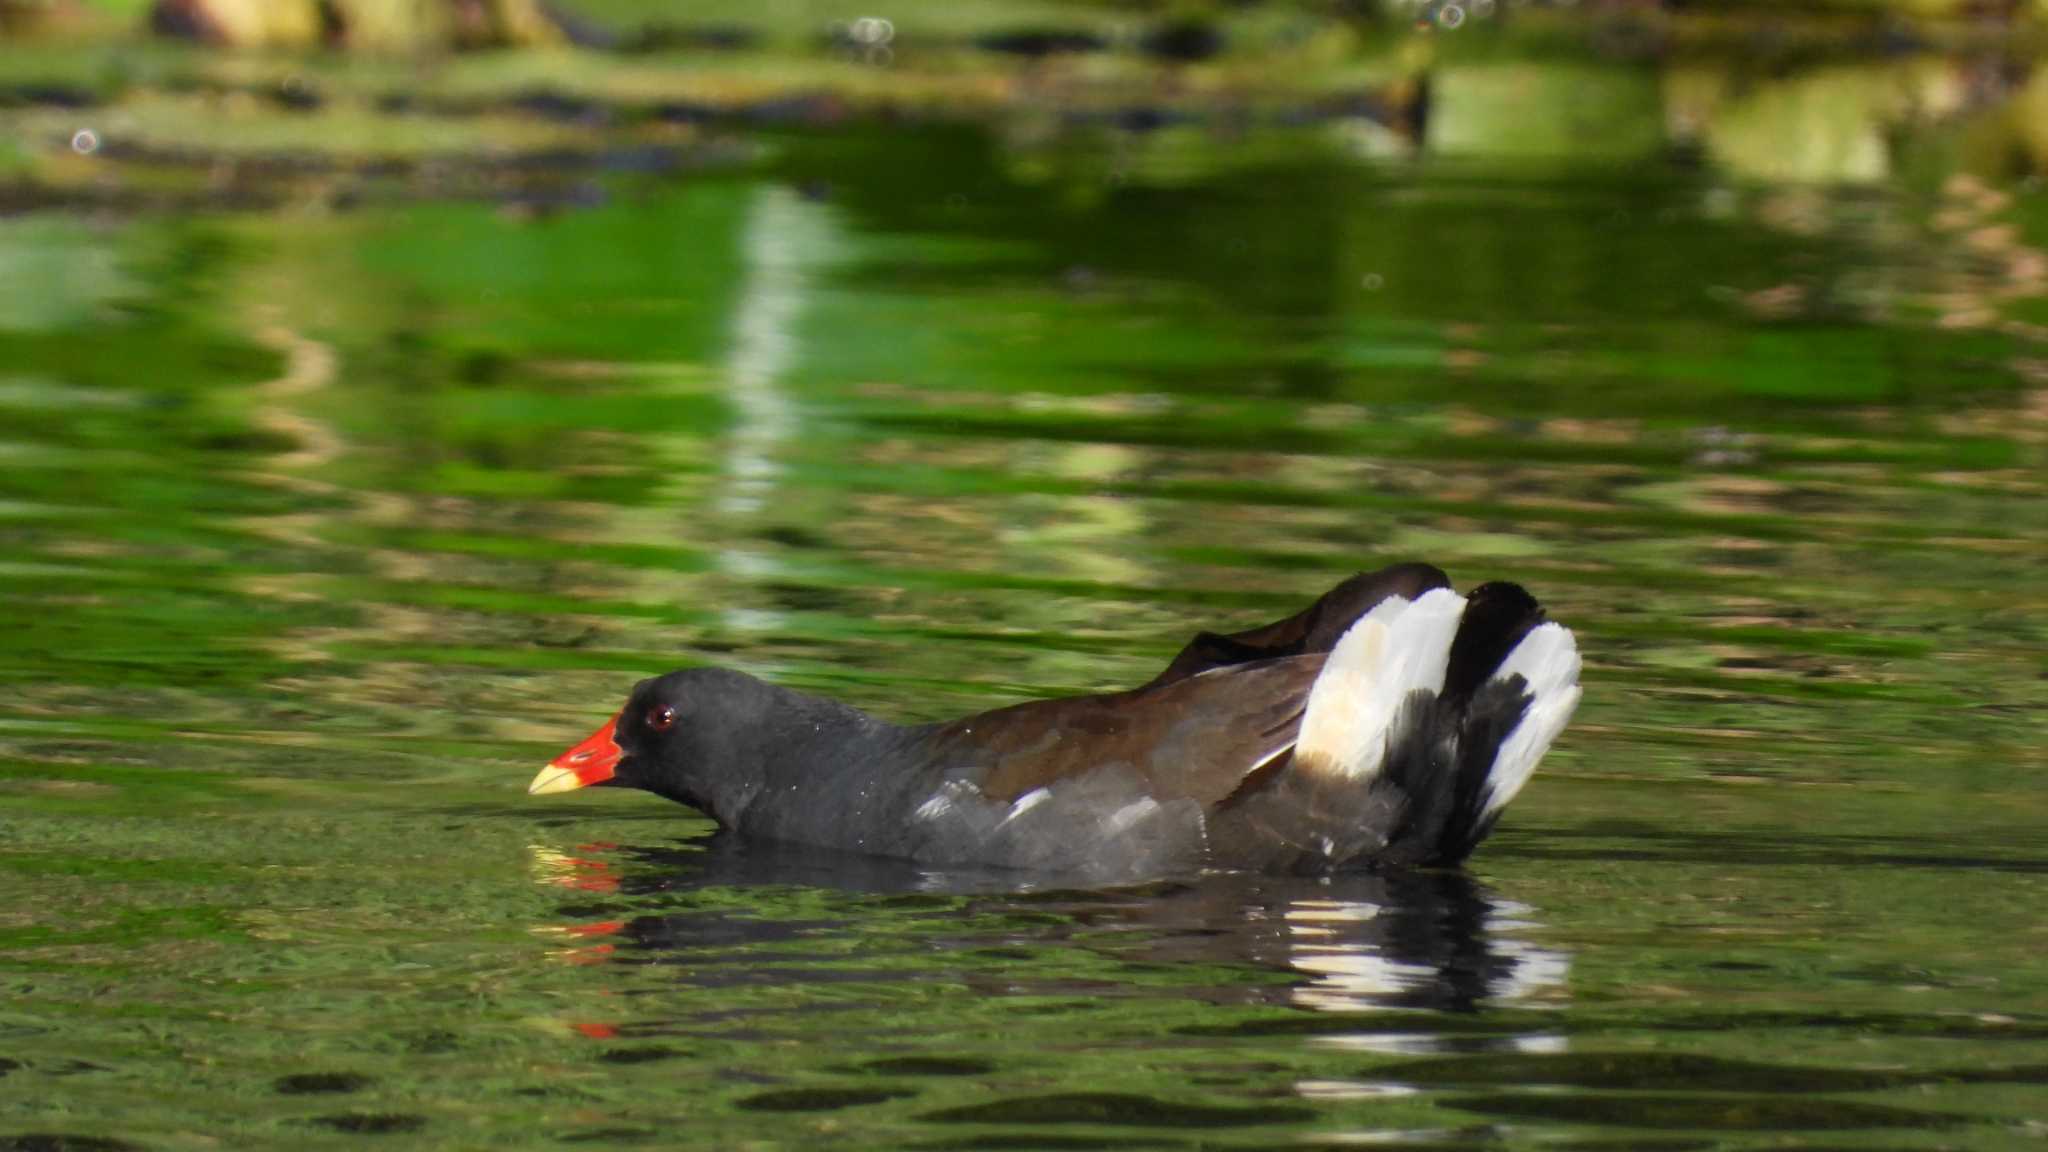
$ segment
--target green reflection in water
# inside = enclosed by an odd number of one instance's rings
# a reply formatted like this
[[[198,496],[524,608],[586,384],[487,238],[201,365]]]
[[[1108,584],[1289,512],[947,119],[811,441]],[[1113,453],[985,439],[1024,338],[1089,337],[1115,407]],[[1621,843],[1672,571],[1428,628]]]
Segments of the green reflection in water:
[[[1615,1140],[1761,1147],[1784,1129],[1891,1147],[2030,1145],[2048,1039],[2042,950],[2044,429],[2038,343],[2001,321],[2041,316],[2038,297],[1996,287],[2044,237],[2040,194],[1882,172],[1857,187],[1731,180],[1725,168],[1473,158],[1363,163],[1314,130],[1261,139],[1261,163],[1185,168],[1199,141],[1074,137],[1053,143],[940,127],[780,137],[767,167],[676,181],[612,178],[600,204],[538,215],[479,203],[403,203],[337,215],[14,219],[0,229],[0,268],[63,270],[1,295],[0,637],[0,1137],[89,1136],[144,1145],[671,1143],[962,1147],[1337,1141]],[[639,795],[524,798],[534,763],[588,729],[639,675],[712,660],[913,717],[1144,680],[1192,628],[1274,615],[1356,568],[1411,556],[1527,582],[1580,631],[1589,658],[1583,715],[1467,877],[1226,878],[1084,894],[703,840],[705,822]],[[1176,148],[1174,179],[1117,151]]]

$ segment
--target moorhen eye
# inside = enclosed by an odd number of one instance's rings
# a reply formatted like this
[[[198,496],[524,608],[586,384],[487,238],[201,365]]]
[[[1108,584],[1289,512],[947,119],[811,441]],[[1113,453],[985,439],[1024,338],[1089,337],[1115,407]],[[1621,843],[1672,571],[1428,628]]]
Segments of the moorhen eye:
[[[650,710],[647,714],[645,719],[648,726],[658,732],[664,732],[670,729],[675,721],[675,710],[668,706],[662,706]]]

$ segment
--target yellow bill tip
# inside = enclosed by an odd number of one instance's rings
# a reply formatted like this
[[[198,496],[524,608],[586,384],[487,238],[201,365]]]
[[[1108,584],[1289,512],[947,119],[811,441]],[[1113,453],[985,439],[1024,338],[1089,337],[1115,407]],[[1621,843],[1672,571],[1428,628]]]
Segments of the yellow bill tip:
[[[582,787],[584,783],[573,770],[550,764],[539,772],[530,784],[528,790],[529,795],[544,795],[569,791]]]

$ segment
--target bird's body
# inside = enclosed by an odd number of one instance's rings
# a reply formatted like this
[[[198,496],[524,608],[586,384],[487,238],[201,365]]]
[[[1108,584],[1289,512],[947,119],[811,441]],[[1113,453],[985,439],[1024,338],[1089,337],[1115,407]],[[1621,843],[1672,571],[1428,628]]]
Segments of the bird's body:
[[[700,809],[741,835],[954,865],[998,866],[1089,879],[1131,879],[1212,867],[1304,872],[1358,864],[1452,864],[1470,853],[1568,719],[1578,697],[1576,646],[1517,585],[1491,583],[1461,598],[1435,568],[1405,564],[1348,580],[1300,614],[1247,633],[1197,636],[1157,679],[1132,691],[1030,702],[941,724],[895,725],[844,705],[719,669],[694,669],[643,682],[615,721],[553,763],[532,786],[538,793],[603,782],[641,787]]]

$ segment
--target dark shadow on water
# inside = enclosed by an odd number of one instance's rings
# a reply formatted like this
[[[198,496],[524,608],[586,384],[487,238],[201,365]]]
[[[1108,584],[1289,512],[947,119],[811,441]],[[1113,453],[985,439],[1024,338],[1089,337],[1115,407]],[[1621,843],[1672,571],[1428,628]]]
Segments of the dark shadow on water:
[[[1039,991],[1083,994],[1141,992],[1148,986],[1229,1003],[1266,1003],[1340,1012],[1401,1010],[1470,1013],[1485,1003],[1563,993],[1569,958],[1523,938],[1531,910],[1498,898],[1462,872],[1357,873],[1323,878],[1214,874],[1108,889],[1061,888],[1043,877],[993,871],[936,871],[911,862],[748,842],[713,834],[675,847],[587,846],[577,854],[549,853],[552,882],[594,897],[565,904],[550,931],[582,946],[584,959],[617,964],[670,966],[694,983],[880,982],[926,978],[933,953],[956,958],[972,985],[976,968],[1001,970],[1006,987],[1030,982],[1031,961],[1054,949],[1087,948],[1122,961],[1113,981],[1061,981]],[[831,941],[858,937],[867,963],[851,967]],[[892,939],[917,963],[890,964]],[[830,895],[792,903],[777,897],[805,891]],[[1230,968],[1247,969],[1244,979],[1217,978]],[[758,892],[759,899],[732,900],[732,890]],[[891,923],[912,926],[891,937]]]
[[[913,1144],[912,1148],[932,1148],[949,1152],[1009,1152],[1016,1149],[1025,1152],[1056,1152],[1062,1148],[1080,1148],[1086,1152],[1115,1152],[1124,1148],[1187,1148],[1184,1142],[1148,1136],[1067,1136],[1050,1132],[986,1132],[963,1140],[940,1140],[926,1144]]]
[[[765,1092],[739,1100],[735,1105],[742,1110],[766,1112],[825,1112],[884,1102],[913,1095],[909,1090],[881,1088],[845,1087],[813,1087]]]
[[[125,1140],[112,1140],[103,1136],[71,1136],[62,1132],[28,1132],[22,1136],[0,1136],[0,1152],[141,1152],[141,1144],[130,1144]]]
[[[427,1126],[426,1117],[399,1113],[341,1113],[314,1117],[308,1123],[340,1132],[363,1134],[387,1134],[416,1132]]]
[[[347,1094],[363,1091],[375,1083],[369,1076],[352,1073],[303,1073],[281,1077],[273,1083],[274,1091],[288,1095]]]
[[[997,1069],[993,1061],[970,1057],[925,1056],[904,1056],[884,1058],[863,1062],[859,1070],[873,1074],[918,1077],[971,1077],[988,1075]]]
[[[669,1135],[652,1129],[617,1127],[603,1127],[556,1134],[553,1138],[559,1142],[573,1144],[600,1144],[608,1146],[620,1144],[634,1144],[666,1140]]]
[[[1886,1128],[1941,1128],[1968,1122],[1967,1118],[1935,1112],[1819,1097],[1675,1095],[1638,1095],[1618,1096],[1497,1094],[1446,1099],[1447,1106],[1484,1114],[1527,1120],[1546,1120],[1593,1125],[1612,1125],[1636,1128],[1729,1131],[1799,1131]]]
[[[1953,842],[1940,836],[1830,835],[1809,830],[1791,841],[1776,835],[1717,831],[1705,833],[1618,821],[1565,830],[1547,830],[1539,836],[1504,838],[1488,846],[1488,856],[1499,859],[1624,861],[1725,864],[1733,860],[1757,868],[1789,866],[1870,869],[1884,868],[1966,872],[1981,871],[2034,875],[2048,873],[2048,859],[2032,854],[2034,842],[1988,842],[1976,852],[1956,852]]]
[[[687,891],[718,887],[804,887],[863,894],[927,894],[939,896],[1005,892],[1057,882],[1059,877],[1026,876],[998,869],[935,869],[909,860],[834,851],[798,845],[754,841],[714,832],[674,846],[621,846],[620,855],[636,865],[622,883],[622,891],[633,894]]]
[[[1023,1097],[941,1110],[920,1117],[927,1122],[969,1124],[1079,1124],[1165,1128],[1221,1128],[1314,1120],[1316,1112],[1298,1105],[1198,1106],[1183,1103],[1167,1104],[1146,1096],[1117,1093],[1064,1093]]]
[[[1802,1095],[1871,1092],[1943,1083],[2002,1084],[2048,1084],[2048,1066],[2030,1065],[1958,1069],[1844,1068],[1757,1062],[1686,1053],[1631,1051],[1627,1052],[1484,1053],[1377,1066],[1369,1070],[1372,1078],[1425,1087],[1566,1087],[1611,1091]]]

